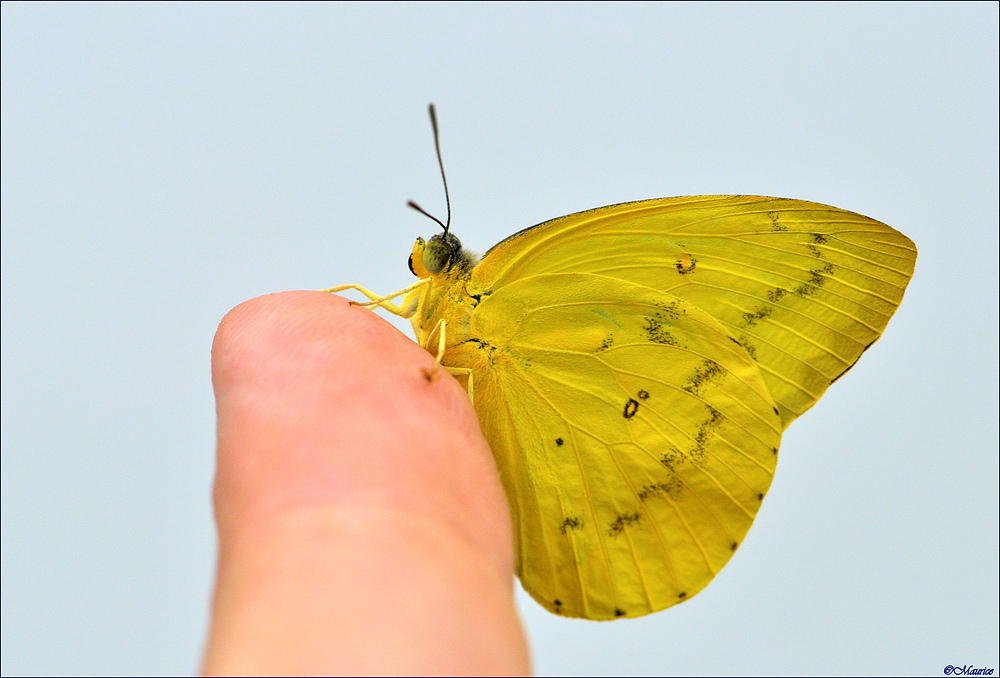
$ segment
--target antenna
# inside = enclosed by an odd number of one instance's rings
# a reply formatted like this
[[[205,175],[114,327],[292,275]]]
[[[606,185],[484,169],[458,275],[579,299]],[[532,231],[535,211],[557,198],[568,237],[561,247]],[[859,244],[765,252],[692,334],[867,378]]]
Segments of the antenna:
[[[429,106],[429,113],[433,130],[435,147],[441,173],[445,193],[447,209],[447,222],[444,226],[446,235],[449,232],[451,216],[450,199],[440,150],[438,125],[434,106],[432,102]]]
[[[443,223],[437,218],[427,212],[412,200],[407,202],[407,205],[411,208],[415,210],[439,224],[445,231],[447,234],[447,226]]]
[[[443,223],[437,218],[427,212],[413,201],[408,201],[408,206],[434,221],[444,229],[444,235],[448,234],[450,226],[451,214],[450,199],[440,150],[438,125],[434,106],[432,102],[429,106],[429,112],[434,136],[435,148],[443,182],[446,200],[447,210],[447,223]]]

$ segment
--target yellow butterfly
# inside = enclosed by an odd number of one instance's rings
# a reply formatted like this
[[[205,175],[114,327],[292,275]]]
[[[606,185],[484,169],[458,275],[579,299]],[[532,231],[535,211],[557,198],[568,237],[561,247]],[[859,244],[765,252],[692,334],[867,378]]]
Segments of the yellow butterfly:
[[[444,233],[416,241],[408,264],[419,282],[386,298],[352,284],[326,290],[358,289],[377,305],[411,321],[418,341],[454,374],[464,375],[509,498],[517,548],[517,571],[526,590],[542,605],[556,614],[600,620],[646,615],[691,598],[710,582],[742,544],[773,478],[782,431],[817,400],[877,340],[900,303],[914,269],[917,252],[909,238],[882,223],[848,211],[806,201],[754,196],[700,196],[658,199],[612,205],[555,219],[518,232],[479,257],[466,251],[444,223]],[[401,306],[390,300],[407,293]]]

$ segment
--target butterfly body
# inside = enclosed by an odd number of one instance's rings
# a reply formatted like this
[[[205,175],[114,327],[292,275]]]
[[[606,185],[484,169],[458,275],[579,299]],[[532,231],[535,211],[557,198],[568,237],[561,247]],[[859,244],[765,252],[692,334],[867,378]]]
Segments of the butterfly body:
[[[518,573],[527,591],[548,610],[569,616],[604,619],[647,614],[689,599],[712,580],[744,540],[774,476],[781,435],[880,335],[901,300],[915,263],[916,249],[905,236],[873,219],[816,203],[754,196],[703,196],[624,203],[559,218],[519,232],[490,249],[481,259],[466,252],[450,233],[415,243],[409,266],[421,281],[397,311],[410,319],[419,342],[440,357],[441,365],[471,380],[470,392],[509,498],[514,525]]]

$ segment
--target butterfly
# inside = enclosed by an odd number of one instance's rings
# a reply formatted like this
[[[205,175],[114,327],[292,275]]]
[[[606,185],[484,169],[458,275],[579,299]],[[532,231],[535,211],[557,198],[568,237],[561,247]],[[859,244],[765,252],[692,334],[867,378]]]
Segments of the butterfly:
[[[914,269],[917,251],[910,239],[887,225],[852,212],[807,201],[756,196],[694,196],[629,202],[571,214],[519,231],[479,257],[463,248],[448,226],[428,241],[418,237],[408,263],[418,282],[386,298],[353,284],[326,290],[358,289],[377,305],[411,321],[418,341],[449,371],[465,379],[509,499],[517,548],[516,569],[525,589],[551,613],[600,620],[646,615],[689,599],[710,583],[742,543],[772,482],[783,431],[845,373],[880,336],[900,303]],[[440,163],[436,118],[430,109]],[[406,294],[400,306],[390,300]]]

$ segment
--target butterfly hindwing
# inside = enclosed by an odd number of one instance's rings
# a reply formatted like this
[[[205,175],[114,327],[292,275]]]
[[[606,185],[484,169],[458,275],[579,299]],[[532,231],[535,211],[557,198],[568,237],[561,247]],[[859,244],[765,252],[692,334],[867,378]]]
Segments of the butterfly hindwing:
[[[600,620],[645,614],[680,602],[703,588],[728,560],[748,530],[774,473],[781,428],[779,416],[757,364],[724,326],[702,310],[669,293],[597,274],[545,274],[524,277],[497,288],[473,309],[461,337],[453,335],[446,363],[469,368],[473,374],[475,404],[510,498],[518,547],[518,570],[526,589],[550,611]]]

